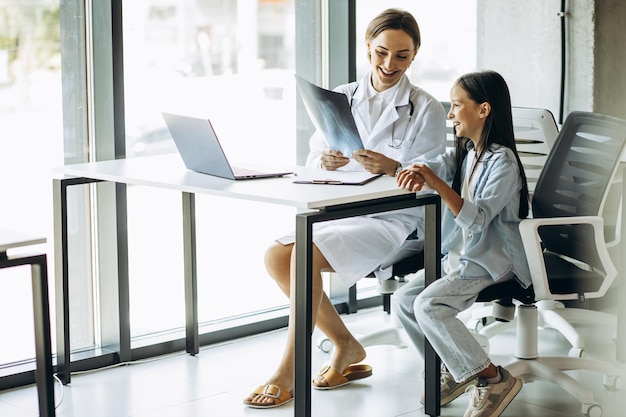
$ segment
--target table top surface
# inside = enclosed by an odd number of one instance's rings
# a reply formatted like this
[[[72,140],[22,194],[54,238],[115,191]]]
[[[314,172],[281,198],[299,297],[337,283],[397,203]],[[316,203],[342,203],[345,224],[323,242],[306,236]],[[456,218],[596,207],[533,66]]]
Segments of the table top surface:
[[[46,243],[47,239],[43,237],[32,235],[16,231],[0,228],[0,253],[6,253],[8,249]]]
[[[297,176],[292,175],[276,178],[241,180],[230,180],[191,171],[186,168],[178,154],[163,155],[131,158],[69,165],[55,169],[56,172],[73,177],[81,177],[127,184],[150,186],[194,193],[207,194],[291,206],[303,209],[320,209],[337,205],[408,194],[415,194],[398,188],[393,177],[383,176],[363,185],[301,184],[294,184],[295,179],[315,176],[315,172],[321,172],[326,176],[332,176],[331,172],[298,166],[289,168],[296,172]]]

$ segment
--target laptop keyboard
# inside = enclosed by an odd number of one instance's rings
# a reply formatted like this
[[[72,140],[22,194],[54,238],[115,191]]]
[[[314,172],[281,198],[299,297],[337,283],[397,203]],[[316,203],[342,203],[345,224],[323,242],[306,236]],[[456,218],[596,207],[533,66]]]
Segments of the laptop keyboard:
[[[243,176],[260,175],[265,174],[264,172],[256,170],[238,167],[232,167],[233,172],[235,176]]]

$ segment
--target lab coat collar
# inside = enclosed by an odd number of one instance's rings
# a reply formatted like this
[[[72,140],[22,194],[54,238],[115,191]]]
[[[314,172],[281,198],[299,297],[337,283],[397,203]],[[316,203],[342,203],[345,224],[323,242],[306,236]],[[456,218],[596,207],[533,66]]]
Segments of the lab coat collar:
[[[371,70],[360,80],[352,96],[353,106],[357,106],[368,100],[372,95],[368,92],[374,88],[371,85]],[[412,86],[408,78],[405,73],[398,83],[396,92],[393,98],[394,102],[394,106],[399,107],[397,106],[409,105],[410,95],[412,90]]]
[[[401,79],[398,84],[398,88],[394,98],[394,106],[396,107],[405,106],[409,105],[411,90],[412,92],[412,86],[408,78],[405,73]]]
[[[392,104],[385,109],[371,132],[368,139],[364,141],[365,145],[383,131],[394,123],[400,117],[396,107],[408,106],[412,89],[412,85],[405,73],[398,84],[396,92],[392,98]],[[364,126],[369,126],[369,111],[367,106],[367,102],[370,97],[368,90],[371,85],[371,70],[360,80],[359,85],[354,92],[352,98],[352,104],[358,119],[357,124]]]
[[[403,75],[397,86],[396,90],[391,103],[383,112],[370,134],[370,139],[372,139],[388,128],[399,119],[399,115],[398,108],[400,107],[409,105],[410,94],[412,90],[411,84],[407,76]]]

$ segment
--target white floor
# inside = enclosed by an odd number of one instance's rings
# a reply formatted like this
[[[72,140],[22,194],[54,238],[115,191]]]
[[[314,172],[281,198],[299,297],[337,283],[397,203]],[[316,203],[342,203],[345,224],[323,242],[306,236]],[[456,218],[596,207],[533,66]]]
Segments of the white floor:
[[[73,375],[71,385],[56,388],[57,417],[120,417],[133,416],[150,417],[215,416],[226,417],[255,416],[272,417],[293,416],[293,403],[271,410],[256,410],[242,406],[242,399],[269,376],[280,356],[286,332],[282,330],[217,346],[204,347],[196,357],[181,353],[140,363]],[[367,363],[373,366],[374,373],[372,377],[332,391],[313,391],[313,416],[412,417],[425,415],[419,399],[423,391],[422,363],[412,346],[402,349],[390,346],[368,347]],[[582,415],[580,402],[558,386],[541,381],[527,382],[512,404],[505,411],[504,416],[562,417]],[[623,417],[626,406],[624,390],[612,391],[604,389],[602,376],[588,371],[571,371],[570,375],[583,382],[593,390],[596,400],[602,407],[604,417]],[[0,417],[32,417],[38,415],[35,386],[0,392]],[[601,324],[580,326],[587,337],[586,357],[613,360],[615,355],[612,331]],[[390,320],[379,308],[343,317],[356,334],[388,325]],[[504,365],[514,359],[515,332],[511,330],[493,337],[490,345],[491,357],[495,363]],[[540,353],[546,355],[566,355],[570,348],[565,339],[553,330],[540,330]],[[468,396],[464,395],[442,409],[442,416],[463,416]],[[321,368],[330,355],[315,349],[313,357],[313,370]],[[615,364],[623,376],[626,365]]]

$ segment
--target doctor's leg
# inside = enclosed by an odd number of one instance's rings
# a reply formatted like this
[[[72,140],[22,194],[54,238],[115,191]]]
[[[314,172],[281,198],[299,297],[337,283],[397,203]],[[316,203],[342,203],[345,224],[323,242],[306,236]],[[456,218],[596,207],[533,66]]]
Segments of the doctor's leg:
[[[312,293],[312,321],[334,343],[335,351],[330,363],[330,367],[339,372],[343,371],[348,365],[362,361],[366,355],[365,350],[348,330],[332,303],[323,290],[321,271],[330,270],[329,263],[314,244],[313,249],[312,268],[313,272]],[[290,284],[295,281],[295,252],[293,244],[284,245],[276,243],[267,250],[265,261],[267,270],[279,287],[290,299],[290,306],[288,335],[284,353],[276,371],[267,383],[281,386],[287,389],[293,389],[295,338],[294,318],[295,314],[295,285]]]

